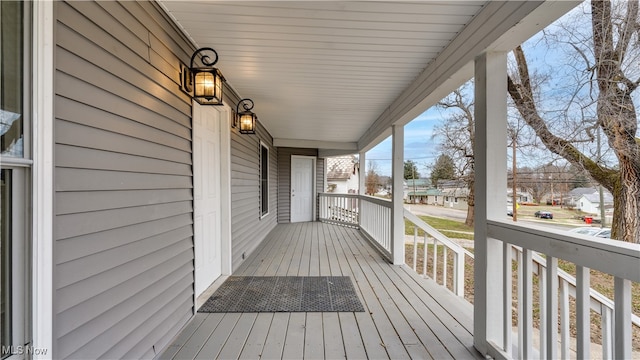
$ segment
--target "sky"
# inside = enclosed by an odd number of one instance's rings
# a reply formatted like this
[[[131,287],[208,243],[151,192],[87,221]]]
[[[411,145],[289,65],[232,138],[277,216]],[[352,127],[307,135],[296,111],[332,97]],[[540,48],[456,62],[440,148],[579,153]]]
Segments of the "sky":
[[[429,171],[427,165],[432,164],[438,155],[438,139],[433,137],[434,126],[440,123],[442,118],[441,111],[442,110],[432,107],[407,124],[404,129],[405,144],[404,149],[405,160],[413,160],[417,165],[418,171],[422,177],[428,175]],[[370,161],[375,162],[379,174],[389,176],[391,175],[391,167],[392,145],[391,136],[366,153],[367,169]]]

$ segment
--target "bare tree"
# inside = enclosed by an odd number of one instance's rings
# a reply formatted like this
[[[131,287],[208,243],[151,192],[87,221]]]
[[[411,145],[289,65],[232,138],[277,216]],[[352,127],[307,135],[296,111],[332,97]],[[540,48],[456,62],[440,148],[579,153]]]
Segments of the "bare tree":
[[[640,84],[638,60],[640,29],[640,21],[638,17],[638,1],[620,2],[616,8],[612,8],[612,2],[592,0],[590,9],[592,30],[590,42],[567,42],[575,51],[575,58],[583,62],[582,68],[576,67],[576,78],[587,73],[589,81],[581,85],[574,93],[573,105],[578,96],[586,94],[585,100],[595,99],[595,121],[586,126],[563,127],[574,130],[573,134],[558,135],[557,117],[539,107],[542,95],[534,85],[535,73],[530,71],[524,51],[520,45],[514,51],[516,69],[508,78],[508,91],[523,119],[535,132],[545,146],[552,152],[561,156],[574,165],[584,168],[592,178],[609,190],[613,194],[615,203],[611,237],[629,242],[640,243],[640,139],[636,138],[638,127],[638,117],[632,95]],[[601,128],[608,140],[608,146],[615,155],[618,164],[607,165],[600,159],[593,160],[579,143],[585,139],[593,143],[593,131]],[[587,124],[585,115],[589,110],[590,104],[582,104],[578,107],[580,123]],[[564,112],[556,112],[556,116],[572,117],[577,108],[570,109],[568,105]]]
[[[474,154],[475,134],[473,110],[473,101],[465,98],[466,84],[439,102],[437,105],[445,109],[455,109],[442,125],[435,128],[435,134],[440,137],[442,141],[440,146],[444,153],[448,154],[453,160],[457,167],[457,171],[459,176],[465,183],[469,190],[469,194],[467,199],[468,209],[465,224],[473,227],[474,219]]]
[[[377,193],[379,184],[379,176],[377,172],[378,168],[377,163],[373,161],[369,161],[367,172],[365,178],[366,194],[370,195],[374,195]]]

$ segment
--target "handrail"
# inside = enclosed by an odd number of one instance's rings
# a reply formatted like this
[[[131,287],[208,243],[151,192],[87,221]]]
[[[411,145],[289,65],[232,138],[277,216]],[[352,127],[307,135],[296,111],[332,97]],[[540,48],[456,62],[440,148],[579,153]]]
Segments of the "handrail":
[[[488,236],[497,239],[509,239],[508,243],[545,254],[556,254],[553,256],[559,258],[635,282],[640,282],[640,244],[636,244],[599,238],[580,234],[570,234],[558,231],[551,231],[547,228],[533,225],[520,226],[504,221],[488,220]]]
[[[474,260],[474,254],[464,248],[455,241],[450,239],[409,211],[405,209],[404,217],[415,225],[413,267],[416,272],[417,242],[417,228],[425,231],[425,243],[423,265],[423,274],[427,275],[427,234],[434,239],[433,258],[433,273],[432,278],[447,289],[446,276],[447,261],[446,250],[450,249],[455,253],[453,270],[454,282],[452,291],[459,296],[464,296],[464,286],[457,286],[466,281],[464,265],[460,266],[460,259],[464,259],[464,254]],[[640,263],[640,247],[634,244],[620,243],[612,243],[606,240],[596,239],[586,236],[576,238],[564,233],[554,232],[546,234],[544,229],[539,229],[548,241],[565,241],[564,244],[571,244],[567,252],[578,252],[582,257],[591,256],[595,263],[590,263],[581,258],[576,261],[557,255],[556,256],[590,268],[603,268],[607,270],[606,265],[598,264],[598,260],[605,250],[634,259]],[[520,276],[527,268],[533,273],[538,275],[542,283],[547,269],[547,260],[535,251],[551,248],[556,249],[556,254],[565,250],[558,250],[558,245],[547,244],[538,242],[533,246],[521,237],[523,232],[519,232],[519,237],[512,233],[507,237],[503,234],[497,235],[501,238],[510,238],[510,242],[504,247],[514,253],[506,258],[519,261]],[[603,353],[605,358],[613,358],[613,319],[616,306],[615,301],[590,287],[587,294],[589,300],[586,306],[602,317],[601,324],[602,329]],[[559,306],[564,316],[569,317],[569,298],[578,299],[579,295],[576,277],[556,267],[559,291],[562,295]],[[569,349],[568,343],[569,333],[568,319],[564,317],[561,329],[562,341],[562,357],[568,357]],[[436,278],[437,243],[444,246],[443,266],[444,272],[442,283]],[[622,275],[635,279],[634,274],[640,271],[637,265],[631,268],[629,276],[629,270],[618,269],[614,276]],[[640,327],[640,316],[630,313],[629,320],[632,326]],[[526,266],[520,262],[524,258],[527,251],[532,266]],[[494,222],[489,225],[494,227],[491,234],[496,235],[496,227],[503,224],[499,222]],[[541,304],[546,302],[544,294],[547,289],[541,288]],[[545,325],[541,317],[541,337],[545,336]],[[504,264],[505,271],[511,271],[511,265]],[[510,320],[505,324],[505,328],[511,329]],[[516,244],[525,243],[530,246],[524,248]],[[513,224],[507,224],[504,228],[513,229]],[[518,307],[523,299],[518,298]],[[535,228],[535,232],[538,237],[540,233]],[[517,324],[523,323],[521,318]],[[615,268],[620,267],[614,262]],[[519,297],[527,295],[520,293]],[[519,283],[519,287],[524,286]]]
[[[464,252],[464,248],[457,243],[453,241],[443,234],[425,222],[417,216],[406,209],[404,209],[404,217],[406,218],[416,225],[424,231],[451,249],[455,249],[461,252]]]
[[[438,243],[444,246],[443,251],[443,267],[442,286],[447,288],[447,270],[448,266],[447,249],[451,250],[454,254],[453,265],[453,292],[460,297],[464,297],[465,279],[464,275],[465,269],[465,255],[469,255],[473,257],[472,253],[465,249],[459,244],[453,241],[443,234],[406,209],[404,209],[404,217],[415,225],[413,255],[413,269],[417,271],[416,267],[417,263],[417,227],[433,238],[433,255],[432,262],[433,274],[432,278],[437,282]],[[423,253],[423,274],[426,275],[427,263],[428,259],[427,240],[425,235]]]

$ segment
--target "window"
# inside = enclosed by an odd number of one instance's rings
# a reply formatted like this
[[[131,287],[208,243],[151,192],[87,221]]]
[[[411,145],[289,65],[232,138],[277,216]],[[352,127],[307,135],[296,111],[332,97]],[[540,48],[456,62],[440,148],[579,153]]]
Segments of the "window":
[[[26,252],[28,239],[26,211],[28,181],[31,165],[29,142],[28,104],[25,100],[24,92],[29,79],[25,75],[25,59],[30,58],[25,53],[29,48],[24,28],[31,23],[24,21],[30,12],[28,2],[12,1],[0,1],[0,153],[2,160],[0,167],[0,266],[1,270],[0,283],[0,339],[2,351],[0,358],[6,358],[17,352],[16,347],[29,342],[25,337],[25,316],[29,287],[26,276],[30,258]]]
[[[260,145],[260,188],[261,198],[260,202],[261,206],[261,218],[267,215],[269,211],[269,149],[265,144],[261,142]]]
[[[24,87],[23,82],[23,63],[24,59],[23,52],[23,11],[22,2],[9,2],[1,1],[0,6],[0,79],[2,79],[0,86],[0,150],[3,157],[15,157],[20,158],[24,156],[23,94]]]
[[[11,247],[11,192],[11,170],[3,170],[1,172],[0,187],[1,185],[0,200],[1,204],[0,227],[0,236],[1,240],[0,247],[1,277],[0,302],[1,300],[1,328],[0,330],[1,344],[3,348],[11,344],[11,309],[10,311],[12,281],[11,276],[12,270]]]

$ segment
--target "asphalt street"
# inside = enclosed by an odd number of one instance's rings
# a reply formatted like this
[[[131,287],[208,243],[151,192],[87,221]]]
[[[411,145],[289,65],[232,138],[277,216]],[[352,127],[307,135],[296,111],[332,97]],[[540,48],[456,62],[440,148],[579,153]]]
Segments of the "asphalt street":
[[[465,221],[467,212],[465,210],[461,210],[440,206],[416,204],[404,204],[406,209],[417,215],[425,215],[461,221]],[[522,218],[517,221],[521,223],[547,227],[560,230],[568,230],[576,226],[555,223],[554,220],[540,219],[532,219]],[[505,211],[505,219],[511,219],[511,217],[507,216]]]

